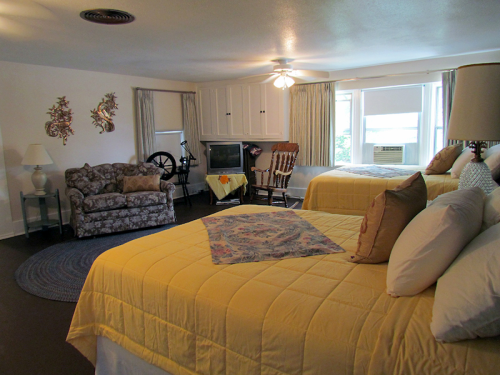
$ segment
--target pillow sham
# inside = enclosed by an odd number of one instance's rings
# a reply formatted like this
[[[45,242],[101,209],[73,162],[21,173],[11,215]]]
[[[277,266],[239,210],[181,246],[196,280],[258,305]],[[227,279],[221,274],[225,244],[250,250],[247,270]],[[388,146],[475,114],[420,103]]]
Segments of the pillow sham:
[[[490,227],[500,222],[500,188],[496,188],[494,191],[487,195],[484,202],[483,219],[481,231],[484,231]]]
[[[124,186],[123,189],[123,193],[137,192],[142,191],[160,191],[160,175],[149,175],[145,176],[123,176],[123,182]]]
[[[425,171],[426,175],[438,174],[442,174],[448,171],[453,165],[455,161],[459,156],[461,154],[463,146],[460,144],[454,144],[456,145],[451,145],[444,148],[436,154],[427,167]]]
[[[496,145],[486,150],[484,154],[485,162],[488,166],[490,169],[492,174],[493,180],[497,181],[500,177],[500,145]]]
[[[450,342],[481,337],[491,337],[500,335],[500,275],[498,271],[500,267],[500,224],[493,226],[475,238],[462,252],[438,281],[436,289],[431,326],[431,331],[437,341]]]
[[[387,190],[375,197],[367,211],[361,225],[356,254],[352,257],[350,261],[356,263],[380,263],[388,260],[392,249],[398,237],[405,227],[420,211],[424,209],[427,203],[427,191],[425,182],[420,172],[417,172],[398,186],[393,190]]]
[[[439,196],[410,222],[398,238],[390,255],[387,274],[387,293],[394,297],[403,296],[411,296],[419,293],[434,283],[444,272],[465,246],[469,242],[479,233],[482,221],[484,192],[478,187],[453,191]]]

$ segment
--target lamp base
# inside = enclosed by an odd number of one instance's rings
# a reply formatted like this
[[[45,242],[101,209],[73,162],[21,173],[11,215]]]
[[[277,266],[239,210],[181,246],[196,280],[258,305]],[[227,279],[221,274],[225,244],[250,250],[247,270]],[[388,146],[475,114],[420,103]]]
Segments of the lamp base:
[[[465,189],[473,187],[478,187],[482,189],[486,194],[490,194],[497,186],[493,181],[491,171],[487,165],[482,161],[477,162],[473,160],[466,165],[462,171],[459,181],[458,189]]]
[[[40,166],[38,166],[34,168],[35,170],[32,175],[31,178],[33,184],[35,188],[35,192],[34,195],[45,195],[46,193],[44,190],[45,185],[47,181],[47,177]]]

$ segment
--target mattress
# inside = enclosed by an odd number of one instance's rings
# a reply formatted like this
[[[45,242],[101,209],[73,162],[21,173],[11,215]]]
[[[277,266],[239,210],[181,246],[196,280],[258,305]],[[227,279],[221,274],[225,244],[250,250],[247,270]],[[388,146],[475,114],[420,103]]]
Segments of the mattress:
[[[354,251],[362,217],[303,210],[294,211],[345,249],[345,253],[232,265],[216,265],[212,263],[207,232],[200,219],[128,243],[103,253],[94,263],[85,284],[74,314],[67,340],[95,364],[98,335],[107,338],[135,356],[171,374],[398,374],[492,374],[500,367],[500,339],[471,340],[452,344],[437,343],[429,330],[434,292],[433,286],[415,297],[392,298],[385,293],[387,265],[354,264],[347,261]],[[244,205],[222,211],[218,215],[279,211],[276,207]]]
[[[373,177],[351,173],[339,170],[332,170],[314,177],[310,182],[308,186],[302,208],[308,210],[320,211],[338,214],[353,215],[364,215],[367,209],[375,197],[387,189],[392,189],[408,178],[409,176],[386,178]],[[458,189],[458,179],[452,179],[450,174],[443,174],[441,175],[423,175],[426,182],[428,194],[428,200],[432,200],[441,194]]]

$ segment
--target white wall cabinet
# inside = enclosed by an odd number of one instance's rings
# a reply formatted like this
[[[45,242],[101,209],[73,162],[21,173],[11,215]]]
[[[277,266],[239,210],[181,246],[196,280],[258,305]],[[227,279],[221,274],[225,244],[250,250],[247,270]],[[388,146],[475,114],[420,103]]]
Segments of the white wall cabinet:
[[[230,85],[222,87],[199,88],[199,113],[201,133],[199,138],[203,141],[219,141],[230,140],[253,141],[288,141],[288,117],[285,113],[287,96],[283,90],[278,89],[271,84],[248,84]]]

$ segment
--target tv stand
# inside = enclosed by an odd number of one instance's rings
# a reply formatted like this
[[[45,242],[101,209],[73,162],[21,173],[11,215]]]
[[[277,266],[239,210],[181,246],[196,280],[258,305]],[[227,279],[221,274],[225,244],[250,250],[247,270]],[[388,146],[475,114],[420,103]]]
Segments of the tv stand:
[[[225,198],[229,194],[234,191],[239,189],[239,194],[240,204],[244,203],[243,202],[243,197],[245,193],[248,182],[245,174],[229,174],[225,175],[206,175],[206,181],[209,187],[210,197],[210,205],[214,204],[213,203],[213,195],[215,194],[218,199],[221,200]]]

